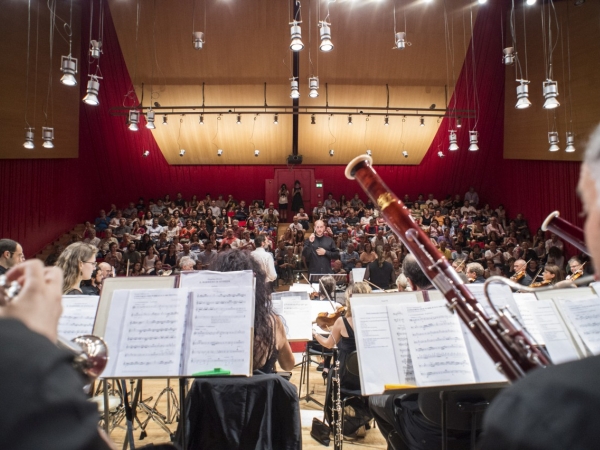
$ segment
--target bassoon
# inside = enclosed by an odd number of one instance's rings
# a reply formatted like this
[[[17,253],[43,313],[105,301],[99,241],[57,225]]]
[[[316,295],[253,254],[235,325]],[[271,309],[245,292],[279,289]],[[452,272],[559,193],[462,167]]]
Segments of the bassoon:
[[[545,367],[552,364],[545,353],[535,346],[526,331],[517,327],[508,315],[490,316],[466,286],[446,258],[440,253],[431,240],[415,222],[403,202],[392,193],[372,167],[372,158],[367,155],[362,155],[350,161],[345,172],[347,178],[356,180],[380,210],[387,223],[417,260],[420,267],[435,287],[441,291],[447,300],[447,306],[450,311],[457,313],[495,363],[498,370],[512,382],[524,376],[526,372],[539,367]]]

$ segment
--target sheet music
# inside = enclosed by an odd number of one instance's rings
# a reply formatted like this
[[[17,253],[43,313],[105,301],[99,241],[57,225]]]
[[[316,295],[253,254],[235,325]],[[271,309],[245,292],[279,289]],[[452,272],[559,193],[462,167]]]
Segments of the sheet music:
[[[193,289],[191,319],[188,343],[185,350],[186,357],[184,370],[186,374],[211,371],[217,368],[229,372],[233,375],[243,375],[250,376],[252,372],[252,350],[254,319],[254,277],[252,271],[220,272],[202,271],[197,279],[198,285],[203,289]]]
[[[595,296],[590,298],[577,300],[561,300],[561,305],[569,317],[574,327],[588,349],[592,354],[596,355],[600,354],[600,300]]]
[[[130,290],[127,301],[117,359],[113,375],[121,377],[176,376],[180,374],[181,358],[181,350],[184,332],[188,292],[184,289],[159,289],[157,290]]]
[[[298,283],[294,283],[294,284],[290,286],[289,291],[292,292],[305,292],[310,294],[310,293],[314,292],[313,288],[308,284]]]
[[[354,283],[361,282],[364,280],[365,272],[366,272],[366,268],[353,268],[351,271],[352,282]]]
[[[395,356],[397,370],[400,378],[400,384],[409,384],[416,385],[416,380],[409,347],[407,333],[403,315],[404,309],[401,304],[387,305],[389,323]],[[415,302],[416,304],[416,295]]]
[[[359,361],[362,395],[382,394],[385,384],[400,384],[400,379],[395,362],[395,353],[393,348],[387,309],[387,305],[369,305],[359,302],[352,302],[352,306],[355,335]]]
[[[513,294],[522,319],[522,324],[539,345],[544,345],[543,337],[538,327],[537,322],[531,310],[530,303],[538,301],[534,293],[516,293]]]
[[[416,380],[419,386],[426,386],[442,384],[462,384],[475,383],[475,377],[466,346],[462,336],[457,314],[451,314],[443,303],[439,302],[433,303],[429,302],[416,305],[406,305],[404,315],[405,323]]]
[[[558,311],[552,300],[539,300],[529,304],[532,313],[536,321],[541,334],[553,363],[557,364],[578,359],[579,357],[577,350],[570,336],[566,326],[562,320]]]
[[[459,321],[463,335],[464,340],[468,351],[476,381],[480,383],[503,382],[507,381],[506,377],[497,370],[494,362],[476,338],[468,326],[460,318]]]
[[[522,323],[522,318],[516,303],[514,299],[512,291],[509,286],[503,284],[495,283],[489,285],[488,290],[491,300],[497,309],[508,307],[512,314],[516,315],[517,319]],[[491,307],[484,294],[484,284],[480,283],[473,284],[468,284],[467,287],[481,305],[482,305],[489,316],[496,316],[496,314]]]
[[[99,300],[99,296],[73,296],[69,295],[62,297],[62,313],[58,325],[58,334],[62,337],[68,340],[84,335],[92,334]]]
[[[312,340],[312,321],[316,318],[311,316],[311,303],[309,299],[298,296],[290,296],[288,295],[272,300],[273,308],[283,321],[287,338],[294,340]]]

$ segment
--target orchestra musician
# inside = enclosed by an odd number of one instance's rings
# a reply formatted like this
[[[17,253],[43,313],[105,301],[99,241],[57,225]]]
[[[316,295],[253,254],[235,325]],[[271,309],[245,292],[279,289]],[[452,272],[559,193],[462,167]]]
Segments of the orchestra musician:
[[[544,270],[542,274],[543,280],[539,282],[533,282],[529,287],[548,287],[554,285],[564,280],[563,272],[557,265],[547,264],[544,266]]]
[[[524,286],[530,286],[533,280],[527,273],[527,263],[524,259],[519,259],[514,262],[513,268],[514,267],[515,274],[509,279]]]
[[[600,385],[597,380],[600,369],[600,356],[594,356],[585,359],[536,370],[503,391],[491,404],[484,417],[484,433],[479,447],[487,450],[524,449],[556,450],[597,448],[600,437]],[[578,189],[587,216],[584,229],[586,244],[593,260],[600,261],[600,128],[598,126],[590,139],[582,166]],[[595,278],[600,279],[600,268],[595,265]]]

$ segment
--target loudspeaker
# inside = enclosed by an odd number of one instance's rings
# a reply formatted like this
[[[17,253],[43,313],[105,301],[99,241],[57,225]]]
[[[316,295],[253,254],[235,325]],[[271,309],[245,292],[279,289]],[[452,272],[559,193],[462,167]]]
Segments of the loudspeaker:
[[[287,163],[295,165],[296,164],[302,164],[303,157],[301,156],[303,155],[289,155],[288,158]]]

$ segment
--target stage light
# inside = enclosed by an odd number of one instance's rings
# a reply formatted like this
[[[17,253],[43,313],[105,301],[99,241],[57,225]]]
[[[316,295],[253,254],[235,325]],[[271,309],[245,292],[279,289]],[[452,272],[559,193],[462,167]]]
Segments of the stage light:
[[[549,151],[551,152],[555,152],[560,150],[560,149],[558,145],[559,141],[558,134],[557,132],[549,132],[548,135],[548,140],[550,144]]]
[[[314,114],[312,115],[311,116],[311,125],[317,124],[316,123],[316,119]]]
[[[146,128],[151,129],[155,129],[155,122],[154,124],[155,118],[155,113],[154,111],[150,109],[146,114]]]
[[[139,113],[139,112],[135,110],[132,110],[129,112],[128,127],[131,131],[138,131]]]
[[[402,154],[404,157],[404,158],[408,158],[408,156],[409,156],[407,151],[403,151]]]
[[[318,91],[319,87],[319,81],[318,77],[310,77],[309,80],[309,97],[313,98],[317,98],[319,95]]]
[[[261,152],[257,149],[255,149],[254,154],[255,157],[258,157],[260,153]]]
[[[301,39],[301,27],[299,26],[299,22],[294,21],[291,25],[290,30],[291,38],[290,49],[296,52],[301,50],[305,47]]]
[[[204,125],[204,120],[203,115],[200,115],[199,119],[199,123],[200,125]]]
[[[449,130],[449,146],[448,150],[450,151],[454,151],[459,150],[459,146],[457,144],[456,130]]]
[[[46,148],[53,148],[54,146],[52,140],[53,142],[54,136],[54,129],[51,127],[43,127],[42,130],[43,147]]]
[[[389,117],[386,115],[384,119],[384,124],[385,126],[389,126]]]
[[[95,59],[99,59],[101,55],[102,51],[102,41],[91,40],[90,42],[90,46],[89,51],[91,57]]]
[[[352,125],[353,124],[352,119],[352,115],[349,115],[348,118],[348,125]]]
[[[273,123],[277,125],[278,123],[278,114],[274,114],[274,118]]]
[[[395,39],[396,47],[393,49],[401,49],[399,50],[405,49],[406,45],[406,33],[404,32],[397,32],[395,35]]]
[[[445,157],[445,155],[442,151],[438,151],[438,157],[443,158]]]
[[[574,140],[574,136],[572,132],[567,132],[566,135],[566,141],[567,145],[565,149],[565,152],[570,153],[575,152]]]
[[[99,101],[98,96],[100,84],[99,79],[96,75],[89,75],[90,79],[87,84],[87,95],[83,98],[83,102],[89,105],[95,106],[99,105]]]
[[[150,153],[149,150],[144,150],[146,151],[143,151],[142,155],[144,158],[148,157]]]
[[[423,115],[422,117],[421,115],[420,121],[420,125],[421,127],[425,126],[424,119]]]
[[[367,148],[366,153],[368,156],[372,156],[372,152],[369,148],[368,150]]]
[[[29,149],[33,149],[34,147],[34,137],[33,128],[27,128],[26,130],[25,137],[25,141],[23,145],[24,148]]]
[[[549,79],[543,82],[543,94],[546,100],[543,106],[544,109],[552,109],[556,108],[561,105],[556,98],[558,95],[557,82]]]
[[[66,56],[61,56],[61,70],[63,74],[60,80],[62,84],[69,86],[73,86],[77,85],[77,81],[75,75],[77,72],[77,59],[71,57],[71,55]]]
[[[239,114],[237,115],[236,124],[241,125],[241,114]]]
[[[294,77],[291,81],[291,87],[290,98],[295,99],[299,98],[300,97],[299,88],[299,84],[298,82]]]
[[[168,119],[167,115],[163,115],[163,119],[162,124],[164,125],[168,125]]]
[[[195,50],[201,50],[205,41],[204,40],[204,33],[200,31],[196,32],[193,32],[193,45]]]
[[[321,42],[319,47],[322,52],[328,52],[332,50],[334,46],[331,40],[331,35],[330,24],[324,21],[319,22],[320,32],[320,36]]]
[[[516,80],[521,84],[517,88],[517,102],[515,106],[516,109],[525,109],[530,107],[531,103],[528,97],[528,86],[529,80]]]
[[[470,131],[469,130],[470,138],[470,145],[468,149],[470,151],[477,151],[479,150],[478,143],[478,132],[474,130]]]
[[[461,128],[462,126],[462,120],[459,116],[456,120],[456,126],[457,128]]]
[[[513,65],[515,57],[514,52],[514,48],[512,47],[508,47],[503,49],[503,61],[504,65]]]
[[[184,156],[186,151],[184,149],[180,149],[179,156],[182,157]]]
[[[526,4],[530,6],[535,4],[537,0],[526,0]]]
[[[334,149],[330,149],[329,152],[330,157],[333,157],[335,152],[334,153]]]
[[[217,156],[220,156],[218,157],[222,156],[223,152],[223,151],[222,149],[218,149],[217,152]]]

